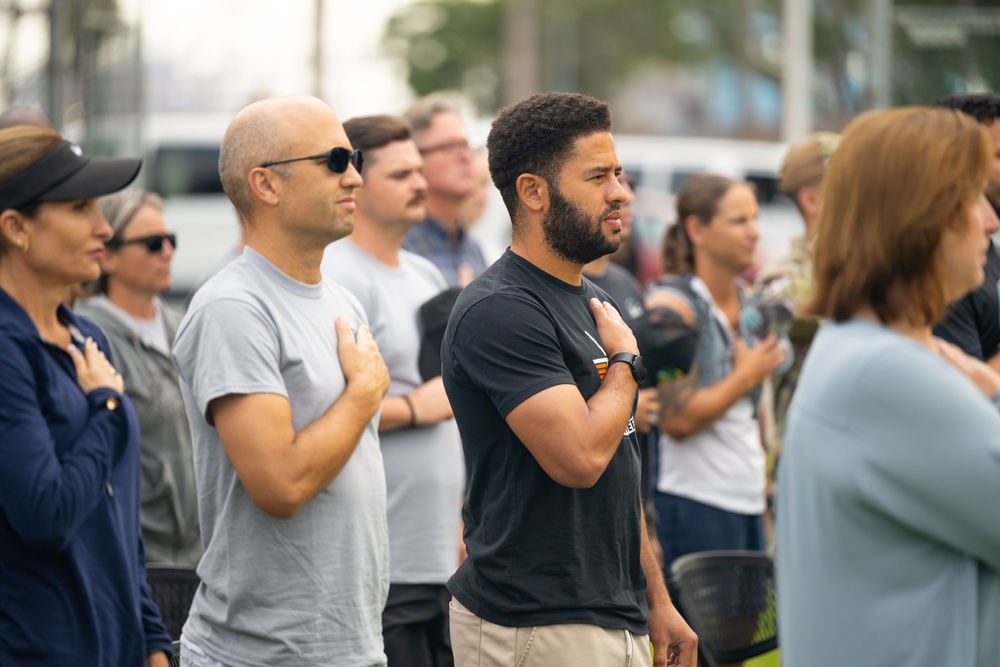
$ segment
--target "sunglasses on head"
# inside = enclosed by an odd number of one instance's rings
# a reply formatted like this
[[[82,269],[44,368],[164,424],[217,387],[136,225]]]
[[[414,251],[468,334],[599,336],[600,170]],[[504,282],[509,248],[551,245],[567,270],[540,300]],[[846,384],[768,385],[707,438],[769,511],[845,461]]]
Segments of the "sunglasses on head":
[[[259,166],[264,168],[276,165],[300,161],[322,159],[326,159],[328,168],[331,172],[340,174],[346,172],[350,164],[353,164],[356,170],[360,173],[362,168],[363,160],[362,151],[359,149],[352,151],[346,148],[340,147],[336,147],[325,153],[303,157],[283,160],[265,162]]]
[[[172,233],[151,235],[134,239],[124,240],[115,240],[109,241],[106,245],[113,248],[134,244],[144,244],[148,253],[155,254],[161,252],[165,241],[169,242],[172,248],[176,250],[177,246],[177,239],[176,234]]]

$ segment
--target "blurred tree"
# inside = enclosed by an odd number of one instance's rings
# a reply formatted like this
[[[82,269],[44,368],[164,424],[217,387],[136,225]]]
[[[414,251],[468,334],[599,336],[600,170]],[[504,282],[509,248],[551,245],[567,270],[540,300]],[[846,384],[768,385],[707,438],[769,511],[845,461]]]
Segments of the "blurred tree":
[[[987,90],[1000,92],[1000,71],[995,64],[1000,61],[1000,8],[995,0],[912,0],[898,9],[894,38],[893,102],[897,104],[925,104],[945,95]]]
[[[460,90],[470,98],[479,114],[491,114],[498,106],[539,90],[576,90],[609,100],[644,68],[691,72],[695,78],[707,79],[722,71],[734,73],[736,134],[759,137],[777,128],[765,130],[754,113],[754,99],[763,84],[776,91],[781,77],[779,20],[780,0],[701,0],[697,3],[656,0],[421,0],[398,11],[389,22],[385,36],[386,48],[406,63],[409,83],[418,96],[437,90]],[[871,68],[872,10],[875,0],[826,0],[816,3],[814,33],[816,78],[813,93],[818,127],[838,128],[873,103]],[[996,28],[964,29],[960,43],[929,46],[912,40],[912,31],[903,30],[898,6],[893,36],[892,100],[896,103],[928,102],[943,94],[984,87],[1000,89],[1000,70],[988,66],[1000,60],[1000,37]],[[896,5],[957,9],[996,6],[998,0],[897,0]]]
[[[406,62],[409,83],[416,94],[422,95],[441,90],[461,90],[469,95],[480,112],[496,108],[501,67],[503,7],[499,1],[477,2],[473,0],[429,0],[404,6],[388,22],[384,39],[386,49]]]
[[[20,45],[21,29],[24,19],[28,19],[44,12],[44,7],[39,7],[35,2],[27,5],[19,0],[5,0],[0,3],[0,17],[3,21],[3,45],[0,51],[0,108],[5,108],[10,106],[16,101],[18,84],[18,71],[19,67],[18,54]]]
[[[113,80],[122,73],[108,67],[105,50],[114,37],[122,33],[123,27],[117,0],[53,0],[48,7],[50,50],[47,69],[48,91],[47,112],[56,128],[61,130],[67,110],[75,109],[74,113],[101,113],[103,105],[110,105],[116,97],[100,94],[93,82],[101,80]]]
[[[526,71],[527,79],[538,79],[534,88],[580,90],[603,98],[611,95],[625,77],[652,61],[691,64],[722,58],[746,71],[762,69],[763,63],[750,14],[762,11],[775,11],[777,0],[707,0],[694,6],[655,0],[426,0],[402,7],[389,21],[383,41],[388,51],[406,62],[409,83],[418,96],[437,90],[464,89],[471,82],[480,81],[473,101],[480,110],[494,110],[500,103],[523,97],[523,89],[510,80],[514,72],[504,66],[503,44],[517,44],[521,63],[527,46],[517,37],[535,30],[542,43],[536,51],[542,62],[540,77]],[[772,78],[778,75],[776,62],[765,70]]]

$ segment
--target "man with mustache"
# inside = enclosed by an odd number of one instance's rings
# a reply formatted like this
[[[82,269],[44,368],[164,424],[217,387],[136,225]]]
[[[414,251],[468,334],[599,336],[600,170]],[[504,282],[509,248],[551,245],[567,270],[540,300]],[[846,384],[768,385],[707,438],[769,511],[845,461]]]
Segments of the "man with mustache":
[[[458,565],[461,497],[464,489],[462,454],[458,431],[440,376],[423,382],[418,364],[422,333],[418,324],[418,307],[448,287],[442,274],[430,261],[401,248],[407,232],[424,218],[428,183],[421,173],[424,162],[412,138],[409,121],[397,116],[377,115],[351,119],[343,124],[352,146],[364,152],[363,185],[356,193],[355,229],[349,237],[327,247],[322,265],[323,273],[353,293],[367,312],[372,333],[387,363],[391,380],[389,390],[382,402],[379,430],[386,477],[390,564],[390,584],[387,604],[382,616],[385,648],[389,666],[440,667],[452,665],[447,606],[450,597],[444,584]]]
[[[998,301],[998,282],[1000,278],[1000,252],[991,239],[984,268],[985,279],[979,288],[969,293],[952,307],[947,317],[933,329],[934,335],[955,344],[968,354],[986,362],[1000,372],[1000,305]],[[1000,95],[986,93],[946,97],[938,100],[934,105],[960,111],[974,118],[988,130],[995,147],[993,169],[986,191],[987,198],[996,213],[1000,214],[1000,120]],[[991,235],[998,230],[995,221],[986,231]]]
[[[457,665],[536,667],[554,665],[651,665],[650,640],[655,648],[655,664],[695,665],[697,640],[671,604],[645,530],[639,494],[640,453],[633,417],[637,388],[646,373],[634,337],[605,292],[582,278],[583,266],[618,248],[625,191],[616,177],[621,171],[611,132],[610,108],[601,101],[578,94],[545,93],[503,109],[493,123],[488,140],[490,172],[512,217],[512,244],[506,253],[462,291],[451,315],[442,348],[444,382],[462,436],[468,482],[463,515],[468,556],[451,579],[451,636]]]

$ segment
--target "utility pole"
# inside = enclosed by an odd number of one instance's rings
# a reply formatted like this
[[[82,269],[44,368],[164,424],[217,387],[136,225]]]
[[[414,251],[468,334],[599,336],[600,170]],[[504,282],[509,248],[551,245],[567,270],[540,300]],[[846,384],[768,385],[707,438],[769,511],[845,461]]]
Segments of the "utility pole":
[[[869,0],[869,19],[872,29],[871,33],[869,58],[871,63],[870,103],[873,108],[886,108],[892,106],[892,47],[893,25],[893,5],[892,0]]]
[[[536,0],[510,0],[506,5],[504,17],[503,46],[504,72],[502,91],[504,104],[514,103],[541,91],[540,17]]]
[[[315,0],[314,47],[313,80],[313,95],[319,99],[324,99],[324,90],[323,82],[325,70],[324,65],[324,52],[323,48],[324,42],[323,36],[324,14],[324,0]]]
[[[77,72],[75,58],[76,44],[72,30],[72,16],[78,9],[77,2],[57,2],[53,0],[48,8],[50,46],[47,67],[47,96],[45,113],[56,130],[62,131],[62,122],[66,108],[69,103],[66,99],[66,94],[68,83],[67,79],[73,80]]]
[[[813,54],[813,0],[782,0],[782,118],[781,137],[783,141],[790,143],[797,141],[812,130],[813,123],[812,112]]]

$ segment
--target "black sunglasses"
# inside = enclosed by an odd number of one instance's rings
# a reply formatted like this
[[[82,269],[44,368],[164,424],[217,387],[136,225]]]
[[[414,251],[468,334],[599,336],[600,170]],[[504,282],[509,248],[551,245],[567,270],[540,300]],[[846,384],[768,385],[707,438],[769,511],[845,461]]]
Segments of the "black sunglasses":
[[[127,245],[136,244],[144,244],[149,253],[154,254],[161,252],[165,241],[168,241],[173,249],[177,250],[177,237],[175,233],[167,233],[147,236],[128,240],[114,240],[110,241],[105,245],[115,248]]]
[[[258,166],[264,168],[276,165],[300,161],[320,159],[326,159],[328,168],[331,172],[340,174],[346,172],[350,164],[353,164],[356,170],[360,173],[362,168],[363,160],[362,150],[358,149],[352,151],[346,148],[340,147],[336,147],[325,153],[298,158],[266,162]]]

